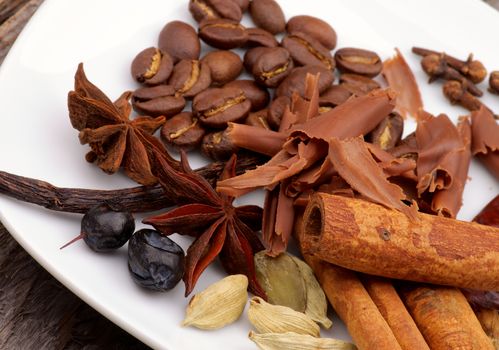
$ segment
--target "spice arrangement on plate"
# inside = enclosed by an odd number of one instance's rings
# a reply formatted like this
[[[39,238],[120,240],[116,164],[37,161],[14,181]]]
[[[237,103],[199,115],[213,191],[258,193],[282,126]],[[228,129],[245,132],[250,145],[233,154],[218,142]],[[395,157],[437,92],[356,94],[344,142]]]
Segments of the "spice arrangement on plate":
[[[289,18],[275,0],[190,0],[188,7],[199,28],[178,20],[164,24],[156,40],[130,59],[130,74],[140,87],[113,100],[86,77],[83,62],[77,67],[73,90],[68,93],[69,118],[83,146],[91,148],[85,158],[108,174],[122,173],[138,183],[138,187],[109,191],[59,188],[45,182],[0,171],[0,192],[50,209],[84,214],[80,236],[92,250],[101,253],[122,247],[128,240],[128,270],[137,285],[156,291],[169,291],[183,279],[186,297],[192,293],[201,275],[217,258],[229,276],[191,297],[183,325],[212,331],[237,321],[245,310],[253,329],[248,336],[260,349],[446,349],[460,346],[472,349],[493,349],[498,336],[499,238],[497,205],[492,201],[472,223],[456,221],[472,157],[476,157],[499,179],[499,126],[493,111],[479,100],[484,93],[477,85],[487,78],[487,68],[471,55],[464,61],[443,52],[413,47],[430,82],[442,79],[444,96],[472,112],[455,124],[444,114],[434,115],[425,110],[416,79],[400,50],[385,60],[377,52],[360,47],[337,47],[338,35],[329,22],[304,14]],[[320,337],[320,326],[326,329],[333,325],[327,315],[328,301],[346,325],[355,344]],[[236,198],[261,187],[266,191],[263,207],[233,205]],[[200,151],[215,162],[203,168],[191,170],[186,151]],[[146,213],[162,209],[142,221],[155,229],[136,230],[132,213]],[[192,243],[185,253],[169,236],[175,233],[192,237]],[[403,137],[406,118],[417,120],[416,131]],[[295,240],[304,260],[287,253],[289,243]],[[498,93],[496,70],[489,75],[489,92]],[[247,11],[256,27],[247,28],[240,22]],[[180,162],[174,158],[171,152],[180,152]],[[205,44],[213,48],[208,53],[201,49]],[[252,78],[242,77],[243,70]]]

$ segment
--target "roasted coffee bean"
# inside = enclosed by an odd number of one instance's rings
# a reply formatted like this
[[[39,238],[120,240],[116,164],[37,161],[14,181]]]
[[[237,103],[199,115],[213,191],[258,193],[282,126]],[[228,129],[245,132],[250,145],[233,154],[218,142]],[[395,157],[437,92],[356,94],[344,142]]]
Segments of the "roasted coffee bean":
[[[342,48],[335,52],[335,58],[338,68],[341,72],[358,74],[370,77],[374,77],[380,73],[382,68],[382,62],[379,56],[375,52],[363,49],[353,48]]]
[[[318,84],[319,94],[323,93],[328,87],[330,87],[334,79],[334,76],[332,71],[321,66],[306,66],[295,68],[288,77],[286,77],[276,90],[276,96],[285,96],[292,97],[293,92],[297,92],[300,96],[304,97],[306,80],[307,74],[315,75],[319,74],[319,79]]]
[[[191,59],[198,60],[200,53],[200,40],[194,28],[185,22],[179,21],[172,21],[164,26],[160,33],[158,41],[158,46],[163,52],[167,52],[173,59],[175,63],[183,59]]]
[[[201,152],[208,157],[214,160],[225,160],[231,157],[234,152],[235,154],[238,150],[238,147],[234,145],[228,136],[226,130],[222,130],[224,131],[220,131],[207,134],[204,136],[201,145]]]
[[[190,0],[189,5],[189,10],[194,19],[199,22],[208,19],[225,18],[239,22],[242,18],[242,6],[245,6],[244,1],[238,0]]]
[[[269,51],[270,51],[271,48],[267,47],[257,47],[247,50],[246,52],[243,59],[243,64],[247,72],[251,73],[252,71],[253,66],[258,58],[265,53]]]
[[[195,60],[182,60],[175,65],[169,81],[169,85],[173,86],[177,95],[183,96],[186,98],[191,98],[209,87],[211,83],[211,72],[209,67],[206,63]]]
[[[246,42],[246,46],[251,47],[257,47],[261,46],[266,47],[276,47],[279,45],[274,35],[267,31],[263,29],[259,28],[247,28],[246,30],[248,37]]]
[[[169,145],[186,150],[192,149],[200,144],[205,133],[204,129],[200,124],[198,119],[193,117],[192,112],[184,112],[179,114],[178,114],[166,121],[161,130],[161,137]]]
[[[332,50],[335,48],[337,41],[337,36],[335,30],[326,22],[318,18],[310,16],[303,15],[293,17],[288,21],[286,26],[286,30],[289,34],[293,34],[299,32],[304,33],[315,39],[323,45],[326,49]]]
[[[297,65],[321,65],[330,70],[334,70],[335,66],[335,62],[329,50],[318,41],[305,33],[296,32],[285,37],[282,42],[282,46],[288,50]]]
[[[157,85],[159,86],[139,88],[132,93],[132,105],[135,111],[139,113],[154,117],[163,115],[168,117],[179,113],[184,108],[186,103],[184,97],[175,95],[175,90],[172,86],[164,85]]]
[[[252,0],[250,4],[249,11],[254,23],[259,27],[273,34],[277,34],[283,32],[285,29],[286,22],[284,14],[281,8],[277,2],[273,0]]]
[[[148,85],[157,85],[166,82],[170,75],[173,69],[173,61],[170,55],[162,52],[158,49],[154,47],[150,47],[140,52],[133,60],[131,66],[131,73],[134,79],[139,82]]]
[[[245,27],[235,21],[224,19],[208,19],[200,23],[199,35],[203,41],[212,46],[219,49],[224,49],[226,50],[244,46],[248,37]]]
[[[243,13],[248,10],[249,5],[250,1],[248,0],[233,0],[240,8]]]
[[[264,108],[268,105],[270,99],[270,95],[267,89],[263,88],[259,86],[252,80],[235,80],[225,85],[224,87],[231,88],[238,88],[242,90],[245,96],[251,103],[251,110],[256,111],[260,110]]]
[[[203,124],[209,127],[220,128],[225,127],[228,122],[235,122],[246,118],[251,108],[251,102],[246,97],[241,89],[235,88],[212,88],[202,92],[195,97],[193,101],[192,108],[194,113],[200,120]]]
[[[239,76],[243,69],[243,63],[238,55],[231,51],[223,50],[218,51],[213,51],[207,54],[203,57],[202,62],[206,63],[209,67],[211,72],[211,76],[212,84],[216,86],[223,85],[235,79]]]
[[[404,125],[404,121],[400,114],[393,112],[382,121],[370,134],[368,139],[374,144],[380,147],[381,149],[386,150],[392,149],[394,147],[401,141],[401,137],[403,133]]]
[[[281,123],[282,117],[286,108],[290,106],[291,102],[290,97],[286,96],[280,96],[275,99],[271,104],[268,110],[268,116],[267,120],[269,125],[272,130],[278,131]]]
[[[255,112],[249,114],[245,121],[245,124],[270,130],[270,128],[268,122],[268,109],[262,109],[262,110]]]
[[[290,74],[294,67],[294,64],[289,52],[285,48],[279,47],[271,48],[258,57],[254,63],[252,69],[252,73],[256,81],[262,85],[272,88],[276,87]]]
[[[380,85],[375,81],[367,77],[361,75],[344,73],[340,77],[340,85],[345,89],[357,96],[361,96],[365,95],[374,90],[380,88]]]
[[[340,85],[332,85],[325,91],[320,95],[319,100],[319,107],[329,107],[333,108],[341,104],[351,97],[352,93]]]
[[[499,94],[499,71],[493,71],[490,73],[489,82],[489,92],[493,93],[494,94]]]

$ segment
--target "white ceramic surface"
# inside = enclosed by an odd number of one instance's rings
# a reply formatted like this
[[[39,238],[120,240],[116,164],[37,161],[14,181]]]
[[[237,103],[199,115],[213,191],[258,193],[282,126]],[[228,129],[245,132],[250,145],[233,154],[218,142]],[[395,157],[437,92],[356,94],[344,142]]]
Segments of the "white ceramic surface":
[[[111,189],[134,185],[122,175],[109,176],[83,160],[88,146],[81,146],[67,116],[66,97],[73,84],[73,78],[78,62],[84,62],[88,78],[112,98],[116,98],[123,91],[137,86],[130,77],[129,66],[135,54],[144,48],[155,45],[160,29],[170,20],[179,19],[194,24],[187,9],[187,0],[105,0],[46,0],[22,33],[0,69],[0,98],[2,110],[0,132],[0,169],[14,173],[45,180],[59,186]],[[128,276],[125,247],[112,254],[94,254],[81,242],[62,251],[58,248],[79,232],[80,216],[53,212],[0,196],[0,219],[20,244],[53,275],[84,300],[104,315],[152,347],[174,350],[205,349],[252,349],[256,347],[246,338],[250,327],[245,315],[235,324],[214,332],[179,327],[188,300],[183,298],[183,284],[166,294],[147,292],[136,286]],[[451,107],[442,95],[440,83],[428,85],[419,65],[419,58],[409,53],[412,45],[441,49],[463,58],[471,51],[490,69],[499,69],[499,47],[497,43],[497,26],[499,14],[478,0],[442,1],[423,0],[411,1],[383,0],[361,1],[280,0],[288,18],[297,14],[315,15],[330,22],[339,34],[338,46],[356,46],[376,50],[384,59],[392,55],[394,47],[399,47],[416,74],[427,110],[436,114],[444,111],[455,121],[467,112],[459,107]],[[499,184],[478,163],[472,162],[460,217],[469,221],[480,208],[499,192]],[[203,274],[194,292],[198,292],[224,275],[216,263]],[[350,339],[344,328],[338,320],[332,330],[322,335]],[[499,112],[499,98],[486,93],[482,100],[494,110]],[[261,193],[245,200],[261,204]],[[173,237],[186,248],[190,240]],[[193,156],[193,166],[199,166],[203,159]],[[415,127],[411,123],[405,132]]]

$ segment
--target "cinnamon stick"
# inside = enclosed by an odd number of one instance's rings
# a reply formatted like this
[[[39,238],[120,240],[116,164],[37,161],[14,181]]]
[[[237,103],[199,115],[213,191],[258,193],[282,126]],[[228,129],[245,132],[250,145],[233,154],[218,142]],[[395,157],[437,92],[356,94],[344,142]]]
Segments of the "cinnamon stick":
[[[464,349],[469,350],[494,350],[494,346],[483,330],[478,320],[463,294],[458,289],[438,286],[417,286],[405,286],[402,290],[402,296],[408,309],[431,349],[436,350]]]
[[[499,348],[499,311],[490,309],[480,308],[475,309],[475,313],[484,331],[491,340],[493,344],[495,349],[498,350]]]
[[[384,279],[366,275],[361,278],[367,291],[383,317],[387,322],[400,345],[402,349],[407,350],[419,349],[417,350],[430,349],[424,338],[399,296],[391,281]]]
[[[303,223],[305,232],[300,243],[303,252],[334,264],[357,271],[391,278],[433,283],[482,290],[499,290],[499,229],[487,226],[419,213],[416,220],[411,220],[404,214],[364,200],[317,193],[311,199],[305,211]]]
[[[308,265],[312,268],[328,299],[338,315],[345,324],[356,345],[359,350],[369,350],[373,349],[382,350],[391,350],[402,349],[389,326],[381,314],[359,279],[356,273],[328,263],[319,260],[312,256],[304,254],[304,258]],[[298,241],[304,238],[303,225],[302,226],[303,213],[297,213],[294,226],[295,230],[295,235]]]
[[[304,255],[306,262],[311,266],[329,301],[339,316],[345,324],[356,345],[359,350],[369,350],[373,349],[382,350],[389,350],[402,349],[392,331],[355,273],[337,266],[324,262],[318,260],[312,256]]]

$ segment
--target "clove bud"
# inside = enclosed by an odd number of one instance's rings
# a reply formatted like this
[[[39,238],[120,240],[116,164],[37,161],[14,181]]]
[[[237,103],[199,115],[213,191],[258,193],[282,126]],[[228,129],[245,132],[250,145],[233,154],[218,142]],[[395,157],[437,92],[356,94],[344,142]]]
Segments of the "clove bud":
[[[466,61],[460,60],[456,58],[445,53],[440,53],[435,51],[417,47],[413,47],[412,50],[415,54],[422,56],[434,55],[441,56],[446,63],[451,67],[455,69],[475,84],[482,82],[486,78],[487,72],[484,66],[481,62],[477,60],[473,60],[473,56],[471,53]]]
[[[498,94],[499,96],[499,71],[492,71],[489,78],[489,92],[493,93],[494,94]]]
[[[453,105],[457,104],[462,106],[470,111],[474,111],[480,109],[482,103],[474,96],[466,90],[461,82],[453,80],[448,80],[443,86],[443,93],[449,100]]]
[[[453,68],[448,65],[445,59],[442,55],[436,55],[432,54],[423,57],[421,61],[421,65],[423,69],[430,77],[429,81],[430,83],[438,79],[450,80],[454,80],[458,81],[472,94],[476,96],[482,96],[483,92],[476,87],[473,82],[464,77],[460,72]]]

